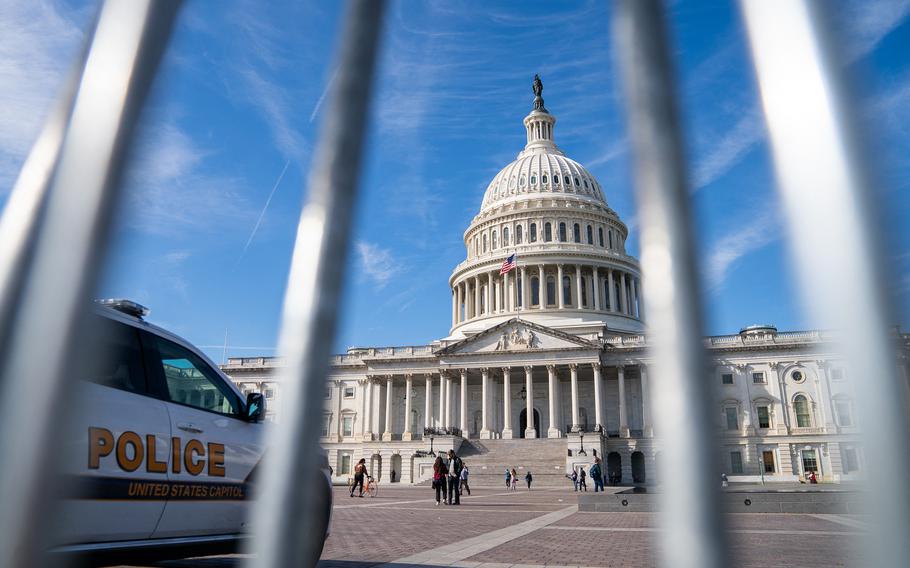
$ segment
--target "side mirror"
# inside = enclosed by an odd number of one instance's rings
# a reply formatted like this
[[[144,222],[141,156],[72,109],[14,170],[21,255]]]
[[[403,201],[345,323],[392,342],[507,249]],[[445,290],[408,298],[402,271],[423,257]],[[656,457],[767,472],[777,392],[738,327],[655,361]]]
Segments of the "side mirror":
[[[266,413],[266,399],[262,393],[255,392],[247,394],[246,419],[251,422],[258,422],[262,420]]]

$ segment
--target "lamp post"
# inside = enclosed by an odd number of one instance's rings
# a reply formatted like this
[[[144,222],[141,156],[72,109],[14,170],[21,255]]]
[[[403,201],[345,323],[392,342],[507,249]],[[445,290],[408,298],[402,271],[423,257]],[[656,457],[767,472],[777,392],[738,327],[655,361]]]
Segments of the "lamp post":
[[[431,433],[430,438],[430,450],[428,454],[435,457],[436,455],[433,449],[434,437]]]
[[[580,431],[580,449],[578,453],[579,456],[585,456],[587,455],[584,449],[583,445],[583,441],[584,433]]]

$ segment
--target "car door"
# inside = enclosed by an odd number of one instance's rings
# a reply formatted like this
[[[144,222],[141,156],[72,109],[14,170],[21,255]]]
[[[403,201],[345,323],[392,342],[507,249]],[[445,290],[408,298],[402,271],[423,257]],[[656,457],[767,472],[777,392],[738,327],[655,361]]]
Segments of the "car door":
[[[244,529],[250,496],[248,489],[249,476],[261,458],[261,425],[245,420],[245,406],[238,392],[201,356],[186,346],[159,336],[151,336],[157,351],[153,374],[163,387],[172,433],[172,465],[170,469],[171,493],[155,537],[237,533]]]
[[[58,520],[63,544],[84,543],[142,539],[151,537],[164,510],[167,492],[167,463],[170,450],[170,419],[164,401],[149,396],[138,331],[131,325],[94,315],[89,329],[82,335],[79,355],[73,365],[74,378],[79,379],[72,402],[74,406],[63,449],[63,470],[73,483],[62,484],[67,488]]]

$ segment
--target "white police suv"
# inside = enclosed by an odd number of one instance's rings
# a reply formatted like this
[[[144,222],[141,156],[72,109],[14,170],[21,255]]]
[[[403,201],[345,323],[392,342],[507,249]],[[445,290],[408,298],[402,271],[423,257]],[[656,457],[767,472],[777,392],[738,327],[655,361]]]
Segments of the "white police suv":
[[[73,371],[78,380],[74,426],[68,429],[63,471],[70,479],[61,518],[57,519],[63,538],[58,552],[95,555],[128,552],[163,557],[228,551],[234,549],[245,532],[258,465],[263,456],[264,396],[252,392],[246,397],[198,350],[180,338],[141,319],[149,310],[127,300],[104,300],[94,307]],[[331,486],[326,475],[324,532],[328,529],[331,504]]]

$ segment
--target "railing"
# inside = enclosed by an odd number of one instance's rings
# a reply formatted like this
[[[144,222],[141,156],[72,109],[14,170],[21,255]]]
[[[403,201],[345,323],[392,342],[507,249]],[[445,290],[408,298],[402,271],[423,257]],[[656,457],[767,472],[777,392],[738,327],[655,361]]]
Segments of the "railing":
[[[423,437],[438,436],[451,436],[462,437],[462,429],[452,427],[448,428],[434,427],[432,428],[424,428],[423,433]]]
[[[603,429],[601,425],[589,424],[566,424],[564,430],[567,434],[571,433],[586,434],[599,434],[603,432]]]
[[[21,171],[0,223],[0,456],[0,565],[18,567],[44,565],[43,546],[54,539],[45,530],[58,505],[52,496],[67,493],[54,468],[70,405],[69,365],[76,331],[100,269],[133,128],[171,30],[180,2],[160,0],[108,0],[103,6],[77,69]],[[837,330],[837,348],[850,375],[865,378],[856,395],[871,489],[863,566],[901,567],[910,556],[910,487],[887,481],[910,470],[903,407],[905,383],[896,378],[894,338],[889,328],[892,311],[871,190],[873,186],[853,123],[859,105],[850,104],[831,35],[821,14],[824,4],[807,0],[743,0],[742,4],[800,282],[807,306],[822,328]],[[717,455],[708,381],[703,381],[705,357],[697,257],[694,252],[690,201],[664,11],[658,0],[619,0],[614,11],[616,47],[626,91],[638,195],[644,289],[648,297],[655,429],[662,442],[664,531],[657,532],[663,565],[710,568],[730,565],[715,478],[708,474]],[[272,429],[262,485],[268,488],[255,503],[252,565],[278,568],[308,557],[322,538],[312,523],[318,518],[318,444],[323,396],[359,171],[362,138],[384,1],[354,0],[346,19],[328,110],[310,174],[308,200],[302,212],[285,299],[279,351],[288,363],[280,372],[287,389],[283,421]],[[645,344],[643,338],[622,338],[613,345]]]

